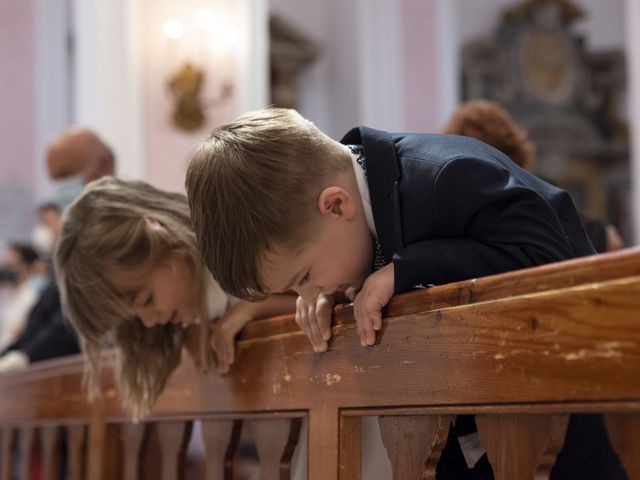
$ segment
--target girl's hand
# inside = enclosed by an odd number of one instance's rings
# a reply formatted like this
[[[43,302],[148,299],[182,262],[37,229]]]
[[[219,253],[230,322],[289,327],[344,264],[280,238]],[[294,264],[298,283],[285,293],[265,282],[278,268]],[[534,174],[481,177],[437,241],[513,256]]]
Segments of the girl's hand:
[[[197,369],[199,370],[203,370],[201,349],[202,347],[201,338],[203,334],[210,334],[209,329],[204,333],[202,324],[192,324],[185,328],[184,335],[183,346]],[[205,342],[208,350],[206,353],[208,361],[208,365],[213,365],[213,353],[209,348],[209,342]]]
[[[250,318],[235,317],[232,315],[227,314],[222,317],[210,323],[211,333],[210,344],[213,350],[216,352],[218,369],[219,373],[224,374],[228,373],[231,365],[233,364],[235,357],[235,338],[237,334],[250,319]]]
[[[236,357],[235,339],[237,334],[249,321],[295,312],[295,297],[288,295],[273,295],[257,302],[239,301],[229,308],[223,316],[210,323],[211,335],[209,343],[216,353],[218,361],[218,372],[227,374]]]

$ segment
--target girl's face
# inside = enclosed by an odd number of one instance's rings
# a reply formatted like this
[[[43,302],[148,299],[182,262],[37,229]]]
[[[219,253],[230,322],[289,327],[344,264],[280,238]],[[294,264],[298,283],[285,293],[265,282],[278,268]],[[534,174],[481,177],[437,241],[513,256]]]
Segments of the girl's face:
[[[150,327],[172,323],[185,326],[194,322],[197,310],[195,299],[195,284],[193,272],[185,255],[178,251],[173,251],[165,259],[152,268],[146,281],[133,299],[133,307],[135,313],[146,327]]]

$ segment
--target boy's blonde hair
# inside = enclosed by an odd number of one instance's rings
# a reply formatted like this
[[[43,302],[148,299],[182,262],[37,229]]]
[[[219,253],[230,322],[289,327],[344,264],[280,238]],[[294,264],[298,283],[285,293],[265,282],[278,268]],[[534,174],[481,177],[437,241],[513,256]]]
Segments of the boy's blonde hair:
[[[219,126],[201,146],[191,161],[186,175],[186,188],[190,204],[192,220],[204,262],[225,291],[239,298],[252,299],[260,298],[267,292],[258,274],[266,253],[278,249],[290,252],[300,250],[313,234],[318,212],[316,204],[320,192],[329,185],[341,171],[352,166],[347,150],[293,110],[277,108],[269,108],[243,115],[232,122]]]
[[[134,314],[133,301],[136,291],[145,285],[153,268],[171,251],[180,251],[188,261],[193,271],[197,312],[204,313],[204,267],[197,249],[195,235],[191,227],[187,201],[184,195],[159,190],[143,182],[118,180],[112,177],[105,177],[87,185],[83,193],[64,212],[60,236],[55,254],[55,266],[64,311],[80,336],[81,343],[89,361],[88,381],[91,398],[99,393],[101,349],[109,342],[113,342],[117,355],[117,380],[126,404],[137,418],[148,411],[163,388],[169,376],[179,363],[183,338],[183,327],[174,324],[158,325],[148,329]],[[125,288],[114,282],[114,275],[128,275],[134,286]]]

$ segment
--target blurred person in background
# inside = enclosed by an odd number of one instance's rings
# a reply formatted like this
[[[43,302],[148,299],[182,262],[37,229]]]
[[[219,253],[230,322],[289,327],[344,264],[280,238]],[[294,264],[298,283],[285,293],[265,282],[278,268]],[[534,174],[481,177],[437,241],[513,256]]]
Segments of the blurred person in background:
[[[32,233],[32,241],[36,250],[49,260],[57,240],[62,210],[81,193],[87,183],[103,176],[114,174],[115,159],[111,149],[106,145],[96,133],[85,128],[74,127],[64,132],[48,146],[46,159],[47,169],[54,186],[55,196],[54,202],[41,206],[39,210],[39,221]],[[62,314],[58,288],[52,276],[50,281],[31,310],[22,333],[12,342],[0,348],[0,372],[24,369],[31,363],[80,352],[77,337]]]
[[[517,124],[506,110],[495,102],[479,99],[467,101],[461,104],[451,117],[443,129],[443,133],[473,137],[482,141],[505,153],[511,160],[521,167],[535,174],[535,148],[526,131]],[[603,253],[624,248],[624,242],[620,234],[614,225],[591,217],[581,212],[581,217],[587,233],[597,253]]]
[[[53,252],[54,245],[58,232],[61,216],[61,211],[58,205],[52,201],[39,206],[37,211],[38,215],[38,219],[37,223],[33,229],[31,235],[31,244],[41,258],[46,261],[50,259]]]
[[[39,280],[35,274],[34,265],[38,259],[37,253],[29,245],[18,243],[11,243],[9,247],[2,268],[4,272],[3,276],[5,280],[4,285],[6,289],[5,297],[0,315],[0,350],[18,338],[25,326],[28,315],[42,291],[41,282],[31,280]]]
[[[55,192],[55,201],[62,210],[80,194],[87,183],[107,175],[114,175],[115,163],[113,152],[95,132],[85,128],[74,127],[66,131],[49,145],[47,152],[47,165],[49,176],[53,183]]]
[[[483,100],[471,100],[460,105],[444,128],[443,133],[474,137],[506,154],[514,163],[529,171],[535,171],[534,153],[535,148],[528,135],[501,106],[494,102]],[[620,472],[615,455],[611,449],[602,418],[599,414],[573,414],[570,418],[565,445],[556,462],[550,478],[585,478],[584,471],[588,471],[594,463],[613,476],[605,478],[619,478]],[[614,226],[581,214],[581,218],[588,236],[597,253],[623,248],[623,241]],[[457,419],[466,435],[459,437],[460,447],[464,456],[480,456],[485,452],[470,416],[461,414]],[[576,465],[581,465],[582,474],[576,473]]]

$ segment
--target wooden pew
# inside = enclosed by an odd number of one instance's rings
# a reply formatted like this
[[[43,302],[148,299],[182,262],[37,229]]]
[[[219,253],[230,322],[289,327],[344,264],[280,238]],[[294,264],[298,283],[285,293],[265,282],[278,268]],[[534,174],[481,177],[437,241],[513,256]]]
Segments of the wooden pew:
[[[274,318],[247,325],[238,343],[238,357],[230,376],[200,375],[187,360],[178,368],[149,418],[139,425],[129,424],[127,413],[122,410],[109,367],[104,371],[102,401],[89,405],[82,386],[83,359],[74,357],[38,364],[25,373],[0,375],[0,480],[9,479],[18,457],[23,479],[28,479],[32,456],[40,457],[45,478],[58,479],[61,444],[66,444],[68,478],[99,480],[148,478],[181,479],[181,464],[193,420],[201,420],[207,463],[206,479],[232,478],[233,459],[241,428],[251,427],[258,452],[262,479],[290,478],[291,456],[300,438],[301,420],[308,422],[308,479],[361,479],[362,418],[377,415],[394,478],[435,478],[435,469],[453,414],[476,413],[478,430],[497,479],[546,479],[564,442],[569,412],[603,412],[610,439],[630,478],[640,478],[640,456],[634,455],[640,442],[640,249],[629,250],[416,291],[394,298],[386,310],[384,324],[375,347],[361,348],[350,307],[337,308],[330,347],[326,353],[315,354],[291,317]],[[150,447],[162,454],[149,461]],[[149,478],[151,467],[160,472]]]

